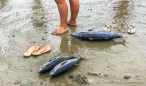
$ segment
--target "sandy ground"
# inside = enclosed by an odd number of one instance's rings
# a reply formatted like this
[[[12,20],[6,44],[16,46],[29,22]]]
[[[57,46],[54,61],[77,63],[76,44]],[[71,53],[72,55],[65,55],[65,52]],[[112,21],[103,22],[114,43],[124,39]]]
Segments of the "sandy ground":
[[[59,25],[59,16],[56,4],[55,4],[54,0],[0,0],[0,40],[1,38],[0,47],[0,86],[146,86],[146,75],[145,77],[146,70],[145,66],[146,66],[146,28],[145,16],[146,16],[146,0],[80,0],[80,9],[77,21],[78,25],[77,27],[69,27],[69,31],[65,34],[61,36],[54,36],[50,33],[55,30]],[[75,55],[73,54],[85,56],[87,59],[80,62],[79,65],[68,72],[55,78],[50,78],[48,73],[39,76],[38,72],[39,68],[45,63],[51,59],[58,56],[71,55]],[[112,32],[122,35],[126,41],[124,44],[120,42],[113,41],[101,42],[89,42],[77,40],[68,35],[78,31],[82,31],[94,28],[97,29],[101,29],[105,27],[105,24],[110,24],[112,27]],[[28,46],[32,45],[48,45],[51,47],[51,51],[42,55],[36,57],[32,56],[28,58],[23,57],[23,54]],[[131,35],[127,33],[127,25],[132,25],[136,28],[136,33]],[[70,1],[66,0],[68,5]]]

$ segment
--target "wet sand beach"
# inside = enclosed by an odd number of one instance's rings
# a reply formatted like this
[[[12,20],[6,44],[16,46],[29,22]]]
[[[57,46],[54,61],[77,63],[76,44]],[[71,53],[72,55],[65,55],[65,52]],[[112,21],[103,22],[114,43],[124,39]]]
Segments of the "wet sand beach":
[[[146,69],[146,24],[145,19],[146,13],[146,1],[142,0],[80,0],[80,7],[79,14],[77,20],[78,27],[73,27],[69,26],[69,31],[61,36],[57,36],[51,35],[51,32],[58,28],[60,22],[58,10],[56,4],[53,0],[0,0],[0,40],[1,38],[0,47],[0,86],[106,86],[146,86],[146,75],[145,77]],[[38,71],[41,66],[48,61],[53,58],[59,56],[64,56],[68,55],[81,55],[87,58],[85,60],[81,61],[78,66],[67,72],[55,78],[49,77],[49,72],[45,74],[39,75]],[[101,30],[108,24],[112,26],[111,32],[122,35],[126,42],[120,41],[115,41],[97,42],[77,40],[69,35],[73,33],[79,31],[83,31],[91,29],[99,29]],[[51,47],[51,51],[47,53],[43,54],[39,56],[33,56],[26,58],[22,54],[28,49],[26,48],[33,45],[48,45]],[[132,25],[136,30],[135,34],[127,34],[128,25]],[[70,1],[66,0],[68,5],[69,7],[69,2]],[[70,16],[69,12],[68,19]]]

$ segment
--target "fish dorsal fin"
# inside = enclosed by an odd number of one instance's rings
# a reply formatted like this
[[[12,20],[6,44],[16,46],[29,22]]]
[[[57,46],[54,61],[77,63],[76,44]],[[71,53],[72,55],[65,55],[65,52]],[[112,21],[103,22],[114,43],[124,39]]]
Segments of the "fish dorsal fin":
[[[60,63],[62,64],[59,65],[62,65],[66,63],[68,61],[66,60]]]
[[[76,67],[78,64],[75,64]]]
[[[55,57],[57,58],[50,59],[49,62],[50,62],[59,58],[60,57]]]
[[[48,61],[51,62],[53,60],[51,59]]]

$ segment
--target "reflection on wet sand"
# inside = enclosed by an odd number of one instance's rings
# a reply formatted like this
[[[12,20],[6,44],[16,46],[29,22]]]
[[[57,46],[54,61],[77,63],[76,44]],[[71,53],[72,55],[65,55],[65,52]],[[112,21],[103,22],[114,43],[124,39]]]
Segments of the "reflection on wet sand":
[[[70,85],[67,79],[63,76],[57,76],[59,77],[52,78],[50,79],[50,83],[54,84],[56,86],[73,86],[71,85]]]
[[[75,32],[77,27],[69,27],[69,29],[68,33],[65,34],[61,36],[60,50],[60,54],[74,55],[75,54],[78,52],[78,46],[74,46],[72,43],[71,37],[70,34],[71,33]],[[70,31],[70,32],[69,33],[69,31]]]
[[[38,28],[39,27],[46,27],[45,24],[46,24],[45,15],[44,9],[42,5],[42,1],[40,0],[34,0],[34,3],[32,4],[34,4],[32,8],[33,12],[33,14],[31,18],[32,18],[32,22],[34,26],[34,27]]]
[[[39,42],[36,38],[37,42],[38,43],[40,44],[38,45],[47,45],[51,46],[47,43],[50,41],[46,39],[48,39],[48,30],[49,30],[47,26],[48,21],[46,17],[46,11],[44,11],[45,7],[44,9],[44,2],[41,0],[33,0],[32,5],[32,9],[31,7],[32,11],[31,20],[30,24],[31,22],[30,26],[31,25],[33,29],[31,32],[31,34],[32,34],[38,38],[39,40]]]
[[[69,32],[68,32],[61,36],[52,36],[50,33],[55,29],[56,29],[59,22],[59,18],[57,10],[56,3],[52,0],[0,0],[0,40],[1,38],[0,47],[0,86],[82,86],[67,77],[71,74],[76,75],[80,74],[87,75],[87,78],[91,84],[87,86],[97,86],[97,80],[104,80],[110,82],[118,79],[120,81],[139,81],[144,83],[137,86],[145,86],[145,70],[146,54],[145,50],[146,48],[144,38],[145,40],[145,19],[144,19],[146,12],[144,11],[146,7],[146,0],[84,0],[80,0],[81,4],[81,8],[79,16],[78,24],[77,28],[69,27]],[[89,28],[90,29],[94,27],[100,28],[104,23],[108,23],[113,20],[115,21],[114,25],[118,28],[117,34],[124,30],[127,24],[130,23],[134,26],[135,25],[140,28],[143,28],[136,34],[132,35],[128,35],[126,40],[130,41],[130,43],[126,43],[127,48],[120,42],[109,41],[105,42],[97,42],[85,41],[77,40],[69,35],[74,32],[84,30]],[[44,74],[39,76],[38,71],[41,66],[52,58],[62,55],[74,55],[72,54],[87,56],[87,60],[84,61],[78,66],[72,70],[58,77],[49,79],[49,73]],[[52,50],[48,53],[35,57],[24,58],[23,54],[28,46],[35,45],[41,45],[46,44],[50,46]],[[101,73],[101,75],[96,77],[87,74],[88,72],[95,73]],[[124,75],[132,76],[129,80],[122,79]],[[135,83],[131,84],[130,83],[126,84],[124,83],[124,86],[131,86],[136,85]],[[116,84],[116,86],[122,86],[123,84]],[[108,73],[108,78],[103,76]],[[114,85],[106,83],[107,86]],[[133,13],[133,3],[135,8]],[[143,36],[137,35],[143,33]],[[113,13],[115,15],[109,15]]]
[[[77,53],[78,51],[78,47],[79,49],[78,45],[79,46],[78,44],[74,45],[72,43],[71,36],[69,36],[69,33],[67,33],[61,36],[60,50],[60,54],[64,54],[73,55]],[[72,28],[71,27],[71,29],[72,29]]]
[[[127,30],[127,26],[128,26],[132,15],[133,5],[134,4],[130,1],[120,0],[122,1],[115,2],[114,4],[113,11],[115,12],[115,16],[114,14],[113,18],[116,24],[116,26],[118,29],[118,31],[122,32],[120,31],[125,32]]]

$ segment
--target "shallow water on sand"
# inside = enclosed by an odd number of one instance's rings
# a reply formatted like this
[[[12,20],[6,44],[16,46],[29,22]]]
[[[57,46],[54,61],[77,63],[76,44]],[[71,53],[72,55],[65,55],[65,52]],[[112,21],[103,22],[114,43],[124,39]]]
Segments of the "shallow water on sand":
[[[80,9],[77,21],[78,25],[77,27],[73,27],[69,26],[69,31],[61,36],[54,36],[50,33],[55,30],[59,25],[59,16],[56,4],[55,4],[54,0],[0,0],[0,40],[1,38],[0,47],[0,86],[80,86],[84,85],[91,86],[124,86],[145,86],[146,77],[144,76],[146,71],[146,44],[145,46],[146,40],[146,25],[145,20],[146,12],[144,11],[146,8],[146,1],[142,0],[80,0]],[[39,69],[44,63],[57,56],[70,55],[75,55],[73,54],[80,55],[86,57],[86,60],[81,61],[78,66],[74,68],[70,71],[55,78],[50,78],[48,73],[41,75],[37,74]],[[68,35],[78,31],[82,31],[95,28],[96,29],[100,29],[104,28],[106,24],[110,24],[112,27],[112,32],[122,35],[126,42],[124,43],[120,40],[113,41],[99,42],[84,41],[78,40]],[[28,58],[23,57],[23,54],[28,46],[32,45],[48,45],[51,47],[51,51],[42,55],[36,57],[32,56]],[[131,35],[127,33],[127,29],[128,25],[134,26],[136,30],[136,33]],[[125,79],[125,77],[129,76],[129,79]],[[69,5],[69,1],[67,0],[67,4]]]

